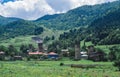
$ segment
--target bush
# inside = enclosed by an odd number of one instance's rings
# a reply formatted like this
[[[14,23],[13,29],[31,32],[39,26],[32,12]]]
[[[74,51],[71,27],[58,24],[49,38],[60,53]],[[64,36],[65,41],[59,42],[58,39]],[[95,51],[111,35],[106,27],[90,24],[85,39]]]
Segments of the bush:
[[[118,60],[114,62],[114,66],[118,68],[119,72],[120,70],[120,60]]]

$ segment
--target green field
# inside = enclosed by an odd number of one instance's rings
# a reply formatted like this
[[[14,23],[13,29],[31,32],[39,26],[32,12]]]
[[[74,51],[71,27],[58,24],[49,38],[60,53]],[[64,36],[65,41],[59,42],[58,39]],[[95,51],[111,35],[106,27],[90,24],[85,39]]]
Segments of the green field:
[[[82,60],[80,61],[7,61],[5,62],[1,61],[0,64],[0,77],[118,77],[120,76],[120,72],[116,71],[116,68],[112,66],[112,63],[110,62],[95,62]],[[83,68],[85,69],[79,68],[72,68],[69,66],[61,66],[59,65],[61,62],[67,64],[101,64],[104,66],[99,66],[95,68]]]
[[[24,45],[33,44],[33,46],[37,47],[37,46],[36,42],[32,40],[32,37],[36,35],[26,35],[24,36],[20,36],[13,38],[2,40],[0,40],[0,45],[6,46],[6,47],[10,45],[11,45],[15,46],[19,51],[19,47],[23,44]],[[48,29],[44,27],[45,31],[41,34],[36,36],[42,37],[40,38],[44,39],[46,36],[50,37],[55,36],[55,39],[56,41],[58,39],[59,35],[63,33],[65,31],[60,30],[62,31],[58,30],[54,30]],[[46,47],[49,43],[50,45],[54,40],[50,40],[49,42],[48,40],[46,44],[45,42]]]

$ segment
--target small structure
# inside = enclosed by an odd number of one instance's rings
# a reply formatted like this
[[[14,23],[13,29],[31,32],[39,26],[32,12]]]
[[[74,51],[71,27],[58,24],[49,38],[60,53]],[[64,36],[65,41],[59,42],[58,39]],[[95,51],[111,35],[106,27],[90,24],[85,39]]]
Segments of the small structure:
[[[48,58],[53,59],[58,59],[59,55],[58,54],[54,52],[50,52],[49,54],[48,52]]]
[[[4,60],[5,58],[5,52],[1,51],[0,52],[0,60]]]
[[[81,56],[80,51],[80,43],[81,42],[77,41],[75,43],[75,60],[80,60]]]
[[[91,52],[95,52],[95,49],[93,45],[89,45],[91,46],[88,46],[88,56]]]
[[[43,55],[43,52],[37,52],[39,51],[35,52],[30,52],[27,54],[32,55]]]
[[[15,56],[14,55],[13,60],[23,60],[22,57],[23,56]]]
[[[29,52],[28,54],[30,59],[36,59],[40,60],[41,56],[43,56],[43,52],[37,52],[39,51],[35,52]]]
[[[42,38],[36,36],[31,38],[38,44],[38,50],[39,52],[43,52],[44,51],[43,46],[43,42]]]
[[[79,53],[81,53],[81,59],[88,59],[88,57],[87,52],[83,51]]]
[[[57,53],[53,52],[48,53],[44,52],[40,52],[36,51],[38,52],[30,52],[28,53],[30,58],[33,59],[37,59],[41,60],[50,59],[56,60],[60,57],[59,56]]]
[[[4,55],[5,53],[6,52],[0,51],[0,55]]]
[[[89,54],[89,58],[88,59],[95,61],[102,61],[102,56],[104,59],[104,54],[102,54],[98,52],[91,52],[93,53]]]
[[[100,51],[96,51],[94,47],[95,46],[88,46],[88,58],[89,60],[98,61],[104,61],[105,60],[105,56],[106,54],[104,52]]]
[[[62,57],[65,56],[63,57],[68,57],[69,55],[69,50],[67,49],[62,49],[61,52],[60,56]]]

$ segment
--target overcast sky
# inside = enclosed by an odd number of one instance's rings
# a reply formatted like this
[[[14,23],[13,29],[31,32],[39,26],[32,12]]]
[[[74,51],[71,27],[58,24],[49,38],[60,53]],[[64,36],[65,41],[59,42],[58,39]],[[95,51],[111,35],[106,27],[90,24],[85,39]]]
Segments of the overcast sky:
[[[77,7],[79,7],[83,5],[91,5],[103,3],[108,2],[117,1],[115,0],[0,0],[0,15],[7,17],[15,17],[24,19],[29,20],[34,20],[38,18],[47,14],[63,13],[69,11],[67,10],[73,9]]]

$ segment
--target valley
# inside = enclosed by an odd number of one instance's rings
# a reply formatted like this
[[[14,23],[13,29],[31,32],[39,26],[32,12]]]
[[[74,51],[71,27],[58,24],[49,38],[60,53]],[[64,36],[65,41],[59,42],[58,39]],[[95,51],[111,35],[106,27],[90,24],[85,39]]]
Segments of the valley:
[[[0,77],[55,77],[119,77],[120,75],[120,20],[120,0],[117,1],[100,4],[92,5],[86,5],[72,9],[64,13],[50,15],[46,15],[35,20],[26,20],[18,18],[10,17],[4,17],[0,15]]]

